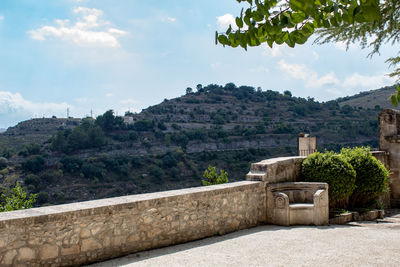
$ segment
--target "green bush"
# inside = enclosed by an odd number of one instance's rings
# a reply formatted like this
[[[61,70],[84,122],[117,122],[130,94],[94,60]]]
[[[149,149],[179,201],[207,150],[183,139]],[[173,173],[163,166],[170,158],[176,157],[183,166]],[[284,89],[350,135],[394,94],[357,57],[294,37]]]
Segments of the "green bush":
[[[352,194],[355,188],[356,174],[353,168],[344,156],[336,154],[333,152],[319,153],[321,152],[315,152],[307,157],[302,164],[302,175],[306,181],[315,182],[325,182],[329,184],[329,198],[331,207],[339,207]]]
[[[25,171],[30,172],[37,173],[45,169],[45,161],[43,157],[41,156],[33,156],[29,158],[22,163],[22,166]]]
[[[352,148],[354,149],[345,148],[341,149],[341,153],[353,167],[356,173],[356,183],[355,181],[356,188],[351,196],[350,201],[352,207],[364,207],[375,200],[380,195],[386,192],[389,178],[389,172],[382,163],[372,156],[369,148],[365,147]]]
[[[219,176],[217,173],[216,167],[214,166],[208,166],[208,169],[204,171],[203,176],[208,180],[202,180],[203,187],[204,186],[213,185],[227,183],[228,181],[228,173],[222,169],[221,168]]]
[[[8,160],[4,157],[0,157],[0,170],[6,168],[8,164]]]
[[[0,195],[3,200],[0,204],[0,212],[9,211],[32,208],[32,207],[36,200],[36,194],[29,194],[20,186],[18,181],[16,185],[13,189],[13,193],[9,196],[4,195]]]

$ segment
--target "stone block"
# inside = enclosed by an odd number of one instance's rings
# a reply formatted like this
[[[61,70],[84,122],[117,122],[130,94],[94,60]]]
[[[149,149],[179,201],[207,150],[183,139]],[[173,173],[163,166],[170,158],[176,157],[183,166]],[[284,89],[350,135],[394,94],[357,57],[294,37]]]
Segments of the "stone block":
[[[32,249],[27,247],[23,247],[23,248],[18,249],[18,261],[22,262],[31,260],[35,259],[36,255],[35,256],[35,251]]]
[[[44,245],[40,247],[39,251],[39,255],[42,260],[46,260],[51,259],[58,257],[58,246],[52,245]]]
[[[82,240],[81,251],[84,252],[91,251],[102,248],[102,246],[98,241],[93,238],[88,238],[90,239],[86,239]]]

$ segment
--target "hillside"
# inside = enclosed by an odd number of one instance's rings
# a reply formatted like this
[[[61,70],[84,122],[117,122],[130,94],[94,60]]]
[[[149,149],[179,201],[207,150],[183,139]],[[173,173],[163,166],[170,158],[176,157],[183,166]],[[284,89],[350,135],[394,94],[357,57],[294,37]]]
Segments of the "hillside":
[[[362,92],[353,96],[341,98],[337,100],[341,106],[348,105],[355,107],[360,107],[373,109],[378,108],[376,109],[393,108],[390,100],[390,96],[396,92],[396,86],[389,86],[379,89]]]
[[[224,86],[212,85],[198,88],[196,92],[188,90],[186,95],[149,107],[138,114],[127,114],[123,117],[115,117],[111,110],[95,119],[38,119],[22,122],[0,135],[1,155],[8,158],[8,167],[0,171],[1,191],[6,192],[17,179],[31,192],[38,193],[40,205],[87,200],[136,193],[149,192],[200,185],[203,172],[209,164],[225,169],[229,174],[229,181],[243,180],[251,163],[266,158],[296,154],[297,137],[299,133],[304,132],[317,136],[319,149],[336,149],[346,145],[368,145],[377,148],[377,117],[380,110],[376,108],[353,107],[343,103],[372,95],[375,91],[358,96],[321,103],[311,98],[306,99],[293,97],[288,90],[283,94],[273,91],[263,91],[247,86],[236,87],[233,83]]]

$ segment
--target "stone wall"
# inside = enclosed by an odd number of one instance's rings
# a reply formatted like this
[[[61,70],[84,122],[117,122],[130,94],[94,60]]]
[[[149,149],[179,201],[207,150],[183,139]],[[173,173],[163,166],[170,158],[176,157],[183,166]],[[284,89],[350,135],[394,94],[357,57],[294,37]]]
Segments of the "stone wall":
[[[286,157],[274,158],[261,161],[256,163],[251,163],[250,171],[245,178],[250,181],[261,181],[273,183],[284,182],[293,182],[297,181],[300,175],[302,161],[307,157],[297,156],[295,157]]]
[[[55,266],[76,265],[99,261],[135,252],[194,240],[247,228],[266,223],[266,196],[265,183],[244,181],[235,183],[162,192],[121,197],[32,209],[0,213],[0,266],[46,266],[50,265]]]
[[[400,207],[400,111],[392,109],[385,109],[380,113],[379,118],[379,144],[380,150],[385,151],[389,154],[388,161],[390,167],[391,173],[390,180],[391,178],[391,184],[390,188],[391,194],[391,207]]]

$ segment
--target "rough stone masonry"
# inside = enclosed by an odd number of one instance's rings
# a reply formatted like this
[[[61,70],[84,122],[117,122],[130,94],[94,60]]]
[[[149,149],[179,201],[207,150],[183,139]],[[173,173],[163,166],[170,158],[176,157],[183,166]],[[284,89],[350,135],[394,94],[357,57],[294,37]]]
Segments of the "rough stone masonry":
[[[264,223],[266,219],[266,196],[265,183],[246,181],[227,184],[121,197],[62,205],[1,213],[0,218],[0,266],[59,266],[76,265],[104,260],[135,252],[194,240],[247,228]]]

